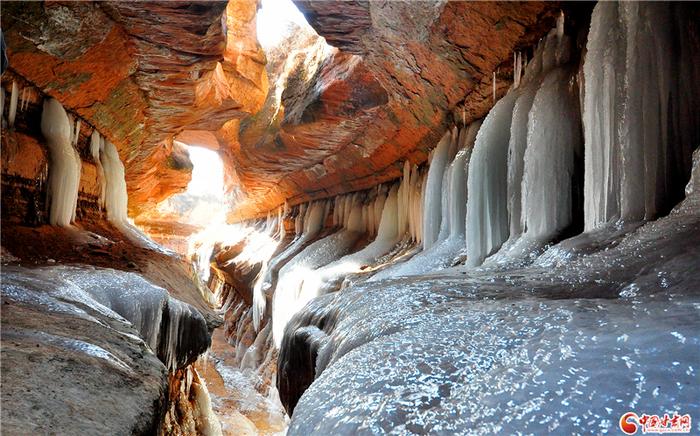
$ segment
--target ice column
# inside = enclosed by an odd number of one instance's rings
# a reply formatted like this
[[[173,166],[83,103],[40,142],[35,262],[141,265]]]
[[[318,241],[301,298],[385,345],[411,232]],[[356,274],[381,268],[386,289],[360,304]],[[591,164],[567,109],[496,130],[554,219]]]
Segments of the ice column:
[[[690,153],[698,142],[697,87],[699,76],[698,43],[687,36],[692,25],[683,12],[684,5],[665,3],[615,3],[599,2],[593,11],[587,45],[587,53],[583,69],[585,80],[583,119],[585,139],[585,229],[590,230],[608,222],[620,219],[630,221],[654,218],[681,195],[681,179],[686,180],[690,166]]]
[[[71,146],[71,126],[67,114],[63,107],[57,100],[51,98],[44,101],[41,124],[42,133],[46,139],[50,155],[48,189],[50,206],[49,211],[49,221],[51,225],[68,226],[75,219],[81,170],[81,161],[77,151]]]
[[[448,163],[448,155],[452,140],[452,133],[448,130],[439,142],[433,153],[428,172],[425,194],[423,204],[423,248],[428,249],[437,241],[441,223],[441,215],[442,209],[441,204],[443,188],[443,178],[446,167]]]
[[[513,93],[508,93],[505,97],[498,101],[486,117],[477,135],[468,170],[468,193],[466,227],[467,266],[479,266],[486,257],[496,251],[508,237],[509,233],[507,202],[507,167],[511,117],[515,100]]]

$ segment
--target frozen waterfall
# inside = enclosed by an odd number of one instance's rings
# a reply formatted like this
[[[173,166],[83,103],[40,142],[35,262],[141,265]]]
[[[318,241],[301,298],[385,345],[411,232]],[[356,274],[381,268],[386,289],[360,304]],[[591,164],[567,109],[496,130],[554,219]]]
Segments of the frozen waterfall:
[[[590,230],[615,220],[631,221],[654,218],[679,199],[678,180],[687,180],[691,150],[698,145],[699,133],[697,104],[698,98],[697,84],[700,79],[699,57],[690,55],[690,44],[698,44],[686,35],[684,21],[690,19],[680,12],[680,6],[665,3],[601,2],[594,8],[588,38],[586,59],[583,68],[585,80],[583,120],[585,139],[585,229]]]
[[[77,151],[71,144],[71,124],[64,108],[57,100],[51,98],[44,101],[41,123],[41,131],[46,139],[50,154],[50,163],[48,187],[50,205],[49,214],[49,221],[51,225],[60,226],[69,226],[71,222],[75,220],[81,172],[81,161]]]
[[[425,193],[423,201],[423,221],[422,225],[423,229],[423,248],[427,249],[434,245],[438,238],[441,222],[441,201],[443,193],[443,177],[448,161],[448,154],[453,141],[453,134],[448,130],[433,151],[428,172]]]
[[[272,316],[273,336],[276,346],[279,347],[284,332],[284,328],[293,315],[301,309],[314,296],[300,291],[305,279],[314,274],[316,269],[326,265],[347,254],[357,243],[365,231],[365,224],[362,220],[362,211],[365,207],[356,200],[349,208],[348,220],[343,229],[324,238],[318,240],[309,245],[286,264],[279,272],[279,279],[273,297]]]
[[[511,92],[497,102],[485,119],[477,135],[469,166],[467,188],[469,193],[467,204],[466,229],[467,265],[472,266],[479,266],[487,256],[495,252],[508,237],[509,229],[507,202],[508,149],[510,137],[511,118],[516,96]]]
[[[301,289],[302,294],[310,298],[327,293],[335,289],[341,280],[349,274],[359,272],[361,268],[374,262],[381,256],[386,254],[396,245],[401,235],[398,235],[398,186],[393,186],[390,191],[384,204],[376,239],[359,251],[341,258],[321,268],[306,276]]]

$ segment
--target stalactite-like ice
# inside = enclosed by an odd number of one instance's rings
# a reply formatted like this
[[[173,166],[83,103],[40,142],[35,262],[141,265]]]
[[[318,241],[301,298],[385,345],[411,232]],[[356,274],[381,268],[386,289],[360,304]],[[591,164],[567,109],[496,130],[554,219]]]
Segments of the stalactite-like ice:
[[[75,148],[76,147],[79,139],[81,126],[81,122],[80,118],[78,118],[75,124],[75,128],[73,133],[72,144]]]
[[[515,100],[514,93],[508,93],[490,111],[478,132],[469,165],[468,178],[468,193],[466,227],[467,265],[472,266],[479,266],[486,257],[496,251],[508,237],[509,233],[507,202],[507,167],[511,117]]]
[[[42,134],[46,139],[50,154],[48,189],[50,206],[49,213],[49,221],[51,225],[62,226],[68,226],[75,218],[81,170],[81,161],[77,151],[71,146],[71,128],[67,114],[61,104],[56,100],[52,98],[44,101],[42,115],[41,126]]]
[[[8,113],[8,124],[11,129],[14,125],[15,119],[16,117],[19,93],[18,87],[15,81],[13,81],[11,89],[10,102]]]
[[[521,85],[517,90],[517,98],[514,106],[511,124],[508,157],[508,181],[507,186],[510,229],[510,238],[518,237],[523,232],[521,207],[522,195],[522,182],[525,150],[527,145],[528,117],[535,95],[541,82],[539,71],[535,71],[536,62],[531,62]]]
[[[448,156],[450,147],[453,140],[452,133],[447,131],[437,145],[433,152],[427,176],[427,180],[423,204],[423,223],[422,240],[424,249],[427,249],[434,245],[438,238],[441,222],[441,205],[443,192],[443,178],[446,167],[448,163]]]
[[[115,146],[110,141],[105,141],[103,149],[101,153],[101,164],[104,170],[106,183],[105,190],[105,206],[108,220],[116,224],[120,224],[127,223],[127,211],[128,197],[126,184],[124,167]]]
[[[128,216],[128,197],[124,166],[121,161],[115,145],[101,137],[100,144],[100,165],[102,166],[104,183],[100,185],[103,190],[103,200],[107,218],[111,222],[131,241],[145,248],[169,254],[174,254],[153,241],[130,222]],[[96,147],[91,141],[91,154]],[[79,157],[76,152],[76,158],[80,161]]]
[[[687,178],[691,152],[699,138],[697,107],[698,101],[697,83],[700,78],[698,57],[686,55],[697,51],[697,42],[686,36],[688,26],[686,14],[674,14],[683,6],[664,3],[601,3],[594,8],[583,69],[585,80],[583,120],[585,139],[585,230],[591,230],[605,223],[617,220],[631,221],[654,218],[669,207],[669,201],[677,200],[681,189],[680,179]]]
[[[539,253],[539,249],[572,223],[574,200],[579,197],[573,195],[577,174],[575,163],[581,156],[581,137],[579,104],[572,69],[562,66],[568,62],[570,54],[570,40],[562,32],[564,15],[560,15],[556,26],[538,45],[533,58],[527,68],[521,87],[513,92],[517,97],[513,112],[508,161],[508,203],[510,219],[510,235],[497,254],[488,259],[486,263],[504,263],[529,259]]]
[[[440,234],[437,242],[431,247],[417,254],[407,261],[388,268],[373,276],[369,281],[375,281],[391,277],[408,276],[428,273],[451,266],[453,261],[459,252],[463,250],[465,243],[465,224],[467,193],[467,169],[475,138],[481,124],[480,122],[476,122],[453,137],[459,137],[460,150],[449,165],[445,173],[443,184],[443,215]]]
[[[526,237],[547,242],[572,223],[572,193],[574,188],[572,182],[575,171],[575,159],[582,154],[581,146],[580,115],[577,96],[571,86],[571,73],[565,69],[557,69],[548,74],[536,96],[529,117],[527,143],[524,159],[524,171],[522,189],[523,225]]]
[[[314,295],[310,295],[301,291],[301,286],[305,279],[317,269],[330,263],[349,253],[366,230],[361,218],[363,206],[356,202],[351,208],[347,226],[340,231],[332,234],[309,245],[291,260],[280,270],[278,282],[273,298],[272,321],[274,342],[278,348],[284,332],[284,328],[293,315],[305,305]]]
[[[101,208],[104,206],[106,187],[106,181],[104,171],[100,157],[100,153],[103,152],[104,146],[104,140],[96,129],[92,131],[90,146],[90,153],[92,158],[95,163],[97,171],[97,184],[99,188],[98,203]]]
[[[401,235],[398,235],[398,186],[393,186],[387,196],[382,212],[376,239],[360,251],[343,257],[307,275],[304,279],[301,292],[308,299],[330,292],[338,288],[340,280],[349,274],[359,272],[361,268],[375,262],[378,258],[387,253],[395,246]]]
[[[291,258],[302,250],[306,244],[310,242],[316,237],[323,227],[328,210],[325,201],[320,201],[316,202],[312,202],[307,209],[305,204],[299,207],[301,217],[302,211],[306,212],[300,221],[298,216],[295,225],[298,237],[278,255],[269,261],[269,263],[265,271],[261,273],[262,279],[257,281],[254,287],[253,300],[253,317],[255,329],[258,330],[264,315],[267,304],[266,292],[276,286],[279,271]]]

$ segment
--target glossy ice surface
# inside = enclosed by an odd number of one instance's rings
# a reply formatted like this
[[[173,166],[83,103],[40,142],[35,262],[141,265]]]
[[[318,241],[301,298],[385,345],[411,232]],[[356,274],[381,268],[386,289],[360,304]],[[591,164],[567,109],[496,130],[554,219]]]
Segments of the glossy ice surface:
[[[696,413],[700,405],[700,196],[691,187],[698,183],[700,153],[696,153],[695,179],[689,184],[688,197],[667,217],[645,224],[622,238],[614,227],[599,232],[595,238],[578,237],[551,248],[527,268],[449,269],[438,275],[367,283],[313,301],[292,320],[281,354],[288,364],[295,361],[284,350],[291,335],[306,335],[318,348],[315,380],[295,407],[289,434],[382,434],[386,433],[477,434],[505,433],[616,434],[619,417],[627,411],[651,414]],[[694,421],[694,431],[700,431],[699,421]]]

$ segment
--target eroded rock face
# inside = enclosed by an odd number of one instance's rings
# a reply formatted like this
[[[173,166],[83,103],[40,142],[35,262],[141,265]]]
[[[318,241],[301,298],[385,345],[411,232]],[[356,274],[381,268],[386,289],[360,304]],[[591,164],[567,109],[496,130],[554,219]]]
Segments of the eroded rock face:
[[[403,160],[423,162],[456,112],[459,121],[469,122],[484,115],[492,105],[492,73],[497,72],[497,96],[503,95],[511,82],[513,50],[528,46],[550,28],[559,5],[534,2],[516,3],[429,2],[297,1],[297,6],[304,12],[312,27],[341,52],[329,49],[318,66],[318,55],[303,53],[301,41],[286,42],[294,49],[288,59],[304,56],[305,74],[299,84],[293,71],[287,75],[281,99],[283,115],[266,113],[271,103],[269,95],[264,109],[254,118],[242,122],[239,137],[220,138],[220,142],[234,143],[233,152],[238,177],[245,195],[238,205],[236,219],[259,215],[287,200],[294,204],[306,200],[364,188],[398,177]]]
[[[177,152],[173,150],[172,137],[185,128],[215,130],[229,120],[246,116],[257,111],[265,98],[267,87],[264,59],[257,44],[254,30],[255,0],[234,1],[228,12],[226,2],[146,2],[10,3],[3,6],[2,23],[11,69],[93,126],[116,145],[125,164],[132,216],[185,188],[189,179],[189,171],[171,166]]]
[[[2,418],[4,431],[19,434],[31,433],[110,434],[153,434],[160,424],[167,393],[167,370],[139,336],[139,332],[127,321],[99,304],[89,304],[78,299],[45,292],[41,279],[33,281],[23,278],[24,270],[7,271],[8,267],[3,267],[2,392]]]
[[[181,2],[9,3],[4,9],[2,23],[8,47],[11,72],[20,75],[100,131],[117,146],[126,167],[130,215],[135,218],[175,192],[184,190],[189,179],[189,167],[172,165],[179,157],[172,138],[218,150],[227,170],[226,188],[237,205],[233,221],[259,216],[289,200],[291,204],[365,188],[398,177],[402,161],[423,162],[448,122],[469,122],[484,115],[491,105],[492,72],[496,72],[498,97],[510,86],[512,50],[529,46],[549,29],[560,6],[554,3],[416,2],[296,2],[318,34],[301,28],[274,50],[263,55],[255,35],[257,1],[237,0],[228,2]]]

